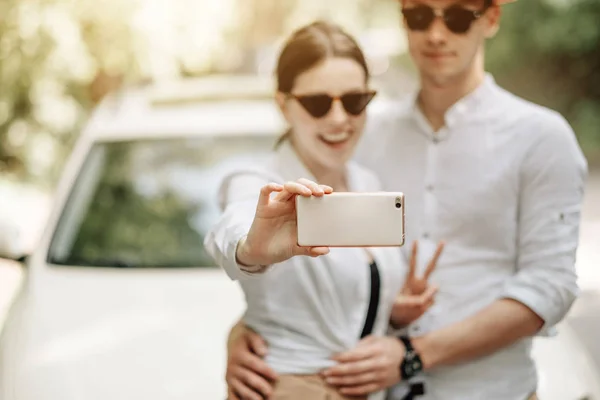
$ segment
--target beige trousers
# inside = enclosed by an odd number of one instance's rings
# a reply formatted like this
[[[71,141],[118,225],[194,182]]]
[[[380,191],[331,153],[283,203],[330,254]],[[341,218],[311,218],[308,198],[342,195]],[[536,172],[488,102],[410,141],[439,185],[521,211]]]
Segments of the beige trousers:
[[[339,394],[334,388],[330,386],[318,375],[281,375],[278,380],[274,388],[273,400],[362,400],[366,400],[366,397],[349,397]]]
[[[349,397],[339,394],[334,388],[330,386],[318,375],[281,375],[275,387],[273,400],[303,400],[308,399],[313,400],[367,400],[367,397]],[[526,400],[539,400],[535,392]]]

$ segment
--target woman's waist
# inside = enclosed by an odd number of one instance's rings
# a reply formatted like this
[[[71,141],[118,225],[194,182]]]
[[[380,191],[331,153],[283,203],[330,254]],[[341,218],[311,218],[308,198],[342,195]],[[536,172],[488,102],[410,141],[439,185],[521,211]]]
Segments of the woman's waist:
[[[268,344],[268,355],[267,359],[275,370],[280,373],[310,374],[333,365],[332,356],[337,353],[351,349],[359,342],[362,326],[351,326],[347,324],[338,326],[330,323],[326,325],[314,319],[289,316],[289,320],[267,320],[246,312],[244,323],[259,334]]]
[[[273,346],[269,343],[268,353],[265,357],[265,362],[279,375],[289,374],[290,375],[316,375],[328,368],[334,366],[337,362],[332,359],[333,353],[324,349],[313,349],[309,351],[292,350],[289,348],[284,348],[277,346]]]
[[[330,307],[320,307],[315,304],[311,306],[290,306],[288,303],[268,306],[249,303],[243,317],[244,322],[255,330],[270,343],[276,343],[283,348],[301,351],[343,351],[357,344],[368,322],[368,304],[357,304],[352,307],[341,307],[337,309]],[[371,327],[371,335],[385,335],[388,327],[391,306],[380,304],[379,309]]]
[[[279,315],[275,318],[271,315],[267,316],[252,312],[248,310],[243,318],[245,324],[262,336],[268,342],[270,347],[276,347],[293,352],[302,352],[320,354],[324,352],[342,351],[357,343],[362,328],[359,324],[339,323],[332,321],[322,321],[319,317],[309,316],[303,316],[298,313],[290,311],[287,315]]]

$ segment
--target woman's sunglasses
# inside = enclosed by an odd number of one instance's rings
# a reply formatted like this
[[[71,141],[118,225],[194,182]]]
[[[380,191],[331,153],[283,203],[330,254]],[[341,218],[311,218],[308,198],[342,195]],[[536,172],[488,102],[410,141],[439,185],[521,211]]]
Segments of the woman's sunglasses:
[[[365,92],[352,92],[334,97],[327,94],[299,95],[288,94],[288,97],[292,98],[298,101],[301,105],[309,114],[315,118],[321,118],[328,114],[332,106],[334,100],[340,100],[346,112],[351,115],[356,116],[360,115],[371,101],[376,94],[376,91],[369,91]]]
[[[477,11],[470,10],[460,6],[455,5],[443,10],[438,9],[434,9],[428,6],[423,5],[415,7],[402,9],[402,13],[410,30],[419,31],[425,31],[429,28],[436,17],[441,17],[449,30],[454,33],[459,34],[464,34],[469,30],[473,22],[482,16],[485,12],[487,8]]]

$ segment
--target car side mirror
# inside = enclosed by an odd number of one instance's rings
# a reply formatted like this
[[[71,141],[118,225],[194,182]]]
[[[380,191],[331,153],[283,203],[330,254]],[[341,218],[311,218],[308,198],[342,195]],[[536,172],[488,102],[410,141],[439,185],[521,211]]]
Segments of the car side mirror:
[[[24,262],[26,255],[25,242],[20,227],[15,223],[8,221],[0,221],[0,258],[9,259],[20,262]]]

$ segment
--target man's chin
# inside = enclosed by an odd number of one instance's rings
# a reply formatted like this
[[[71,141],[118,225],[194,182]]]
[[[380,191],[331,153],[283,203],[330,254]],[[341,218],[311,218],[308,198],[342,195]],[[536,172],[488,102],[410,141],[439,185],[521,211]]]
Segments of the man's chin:
[[[459,75],[454,71],[449,68],[429,68],[421,73],[421,78],[423,82],[437,87],[443,87],[454,82]]]

